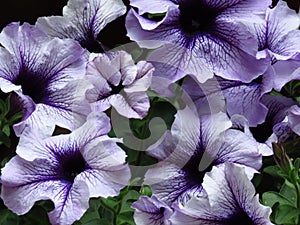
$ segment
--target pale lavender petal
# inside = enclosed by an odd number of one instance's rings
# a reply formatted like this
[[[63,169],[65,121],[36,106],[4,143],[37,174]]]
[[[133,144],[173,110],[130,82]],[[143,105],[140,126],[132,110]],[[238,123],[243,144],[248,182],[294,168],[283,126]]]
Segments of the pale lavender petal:
[[[225,132],[225,136],[219,149],[212,149],[206,150],[210,152],[217,151],[214,164],[217,165],[227,162],[231,162],[240,165],[244,167],[247,173],[251,178],[251,176],[255,170],[257,171],[261,168],[262,164],[262,158],[258,148],[258,143],[247,135],[242,132],[237,130],[232,130],[230,129]]]
[[[98,56],[88,63],[86,77],[93,85],[94,87],[87,90],[86,97],[91,104],[92,109],[98,111],[103,111],[107,109],[111,106],[113,106],[119,114],[129,118],[136,118],[141,119],[146,116],[150,105],[149,99],[146,93],[146,89],[150,88],[152,76],[154,69],[151,64],[144,61],[140,61],[135,65],[131,56],[127,53],[123,51],[113,53],[103,54]]]
[[[266,48],[270,50],[271,52],[276,54],[275,57],[286,56],[290,57],[300,50],[300,46],[298,40],[292,36],[298,36],[299,32],[293,31],[299,28],[300,23],[300,19],[296,12],[288,7],[286,2],[280,0],[276,6],[276,7],[272,9],[268,8],[266,12],[266,20],[265,24],[256,25],[255,27],[257,34],[259,42],[259,47],[261,51]],[[294,35],[288,35],[292,30]]]
[[[292,80],[299,80],[300,78],[300,54],[299,54],[297,59],[292,59],[285,61],[278,61],[272,66],[274,70],[274,75],[270,79],[274,80],[273,81],[273,87],[276,91],[280,91],[283,86],[287,83]]]
[[[128,185],[130,177],[130,171],[129,167],[125,163],[126,155],[124,151],[116,144],[117,140],[108,138],[109,137],[103,137],[103,138],[92,141],[87,144],[81,151],[83,156],[88,163],[91,168],[78,175],[78,179],[82,180],[88,185],[90,193],[90,197],[96,197],[100,196],[105,197],[114,196],[118,195],[120,191],[124,186]]]
[[[271,90],[265,86],[255,82],[245,83],[238,81],[227,80],[217,77],[217,79],[213,79],[209,80],[203,84],[199,84],[190,78],[186,79],[184,83],[183,87],[190,95],[194,101],[200,114],[206,107],[208,112],[217,108],[221,110],[225,109],[230,116],[237,114],[243,115],[249,120],[250,126],[255,126],[260,123],[264,122],[268,110],[265,105],[261,102],[261,98],[264,93]],[[223,98],[226,102],[226,106],[224,108],[224,103]],[[267,83],[264,80],[263,83]]]
[[[176,6],[176,1],[164,0],[154,0],[150,2],[146,0],[131,0],[130,3],[130,5],[139,9],[139,14],[141,15],[145,13],[154,13],[152,14],[158,13],[162,13],[166,12],[169,7],[173,7]]]
[[[150,197],[146,196],[141,196],[137,201],[133,203],[131,207],[135,209],[134,216],[135,223],[141,225],[147,225],[151,224],[156,225],[168,225],[170,224],[168,220],[168,219],[172,213],[172,210],[168,205],[161,201],[155,196]]]
[[[155,68],[151,65],[153,64],[148,63],[145,61],[141,61],[137,63],[137,80],[124,89],[126,93],[136,92],[140,92],[148,90],[149,86],[150,88],[152,77],[152,73],[153,73]]]
[[[288,113],[288,121],[289,125],[294,132],[299,135],[300,135],[300,109],[297,105],[291,107]]]
[[[71,187],[66,187],[60,194],[56,195],[54,200],[55,204],[55,209],[48,213],[50,222],[55,225],[64,224],[70,224],[80,219],[89,207],[89,194],[87,186],[84,182],[80,181],[75,181]]]
[[[40,28],[44,30],[49,36],[53,37],[66,38],[70,38],[78,41],[82,46],[86,48],[90,51],[99,52],[103,52],[102,44],[97,41],[97,36],[104,27],[110,22],[122,15],[126,13],[126,8],[121,0],[115,0],[111,1],[105,0],[88,0],[84,1],[78,0],[69,0],[68,5],[63,8],[63,16],[42,17],[38,19],[37,24]]]
[[[205,2],[212,7],[222,11],[222,15],[227,16],[232,19],[242,20],[243,19],[254,19],[258,16],[260,17],[264,16],[266,10],[271,3],[271,0],[262,1],[258,0],[251,1],[243,0],[234,0],[222,1],[208,0],[204,0],[204,2]]]
[[[72,143],[77,142],[79,146],[84,146],[88,142],[93,139],[107,134],[111,128],[108,117],[102,113],[92,113],[87,117],[87,121],[82,126],[75,130],[68,136],[63,135],[51,137],[51,135],[45,136],[41,131],[37,130],[26,129],[20,138],[16,151],[18,155],[27,160],[31,161],[36,158],[53,159],[55,158],[52,153],[55,151],[56,147],[60,146],[58,151],[63,151],[64,147],[71,147]]]
[[[179,166],[165,162],[160,163],[154,168],[149,169],[146,173],[144,183],[151,186],[151,189],[156,196],[161,200],[165,202],[170,205],[174,202],[185,202],[193,196],[199,196],[203,195],[202,190],[202,184],[203,175],[196,173],[200,171],[195,172],[194,176],[190,171],[186,171]]]

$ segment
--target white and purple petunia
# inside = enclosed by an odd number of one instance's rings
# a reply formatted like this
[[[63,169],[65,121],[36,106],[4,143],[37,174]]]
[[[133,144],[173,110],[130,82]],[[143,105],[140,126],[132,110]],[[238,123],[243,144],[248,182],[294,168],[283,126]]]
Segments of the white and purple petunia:
[[[104,111],[112,106],[119,114],[129,118],[136,118],[140,119],[146,116],[150,105],[149,99],[146,93],[151,84],[152,74],[155,68],[150,64],[145,61],[141,61],[135,64],[130,54],[123,51],[119,51],[117,52],[104,54],[100,54],[87,64],[86,79],[92,83],[94,87],[86,91],[86,96],[91,105],[93,111]]]
[[[96,39],[102,29],[109,23],[125,13],[127,9],[121,0],[69,0],[67,5],[63,9],[63,16],[58,16],[42,17],[37,20],[37,26],[46,32],[49,36],[53,37],[66,38],[70,38],[75,40],[79,42],[81,46],[85,48],[91,52],[103,52],[104,50],[102,44]]]
[[[185,74],[189,74],[195,76],[201,83],[212,77],[214,73],[224,78],[248,82],[257,77],[265,71],[267,66],[265,60],[258,60],[256,56],[258,45],[255,37],[242,21],[260,21],[262,16],[270,3],[270,1],[258,1],[236,0],[222,1],[212,0],[208,1],[204,0],[161,0],[151,1],[151,4],[144,0],[131,0],[130,5],[138,9],[138,13],[133,9],[130,10],[126,18],[126,26],[130,39],[136,41],[141,47],[152,48],[156,48],[164,45],[164,47],[155,50],[149,59],[155,62],[163,62],[180,69],[173,71],[170,76],[169,71],[164,71],[169,80],[175,81],[181,78]],[[149,13],[154,15],[164,15],[162,19],[156,16],[153,21],[147,17]]]
[[[204,178],[203,186],[209,198],[193,198],[186,203],[184,207],[178,207],[170,219],[173,225],[189,224],[190,225],[236,225],[240,224],[247,225],[272,225],[269,218],[272,210],[268,207],[264,206],[259,203],[259,196],[255,194],[255,189],[253,185],[247,177],[243,169],[243,168],[238,167],[231,163],[225,163],[225,169],[214,167],[211,172],[207,173]]]
[[[155,196],[147,197],[149,196],[141,196],[137,201],[133,203],[131,207],[135,209],[134,216],[135,223],[139,225],[151,225],[149,224],[158,225],[169,225],[170,223],[168,220],[173,212],[173,210],[165,203],[161,201]]]
[[[216,75],[215,78],[209,80],[202,84],[198,82],[190,77],[187,77],[184,81],[182,88],[191,96],[200,114],[203,114],[204,109],[208,113],[212,110],[221,110],[228,113],[230,117],[236,114],[243,115],[249,122],[249,126],[255,126],[264,122],[268,111],[267,107],[262,102],[262,96],[271,90],[266,88],[264,77],[259,77],[263,80],[257,79],[248,83],[237,81],[224,79]],[[224,107],[222,100],[223,98],[226,103]],[[211,106],[212,103],[217,103],[220,104]],[[210,108],[212,109],[205,109]]]
[[[56,38],[49,38],[46,34],[36,27],[26,23],[20,26],[18,23],[12,23],[3,29],[0,35],[0,42],[3,47],[0,48],[0,89],[6,93],[14,92],[18,95],[20,103],[23,107],[24,116],[21,122],[14,127],[16,134],[20,135],[26,127],[36,128],[48,135],[52,133],[56,125],[72,130],[80,126],[85,120],[87,113],[90,111],[87,103],[84,99],[84,93],[88,86],[85,81],[81,81],[84,76],[86,63],[85,50],[76,42],[72,40],[63,40]]]
[[[214,166],[223,167],[225,162],[232,162],[240,166],[245,167],[250,178],[256,170],[260,169],[261,165],[261,156],[258,151],[258,146],[256,142],[247,135],[238,130],[228,129],[233,125],[225,113],[220,113],[209,115],[204,115],[199,118],[188,106],[184,110],[179,110],[172,126],[171,131],[167,131],[163,138],[147,150],[147,153],[159,160],[157,166],[148,170],[145,175],[145,183],[150,185],[154,195],[168,204],[175,202],[185,202],[192,196],[202,196],[202,181],[205,174]]]
[[[286,2],[280,0],[274,9],[267,8],[265,20],[259,23],[254,24],[254,32],[256,34],[259,44],[258,58],[266,58],[270,61],[269,66],[269,72],[266,77],[268,85],[278,91],[288,82],[291,80],[300,78],[300,41],[299,43],[300,36],[300,32],[298,29],[300,25],[300,17],[295,11],[289,8]]]
[[[37,133],[25,131],[21,138],[17,150],[18,155],[12,158],[5,166],[2,170],[1,181],[2,185],[1,196],[6,206],[18,215],[26,214],[37,200],[49,200],[53,201],[55,207],[53,211],[49,212],[49,219],[52,224],[71,224],[76,220],[78,220],[89,207],[89,198],[94,197],[105,197],[118,195],[121,189],[127,185],[131,176],[129,168],[125,163],[126,153],[116,144],[119,140],[110,138],[106,135],[110,130],[110,122],[108,117],[104,113],[92,114],[89,115],[86,123],[81,127],[75,130],[71,134],[55,136],[47,138],[41,138]]]

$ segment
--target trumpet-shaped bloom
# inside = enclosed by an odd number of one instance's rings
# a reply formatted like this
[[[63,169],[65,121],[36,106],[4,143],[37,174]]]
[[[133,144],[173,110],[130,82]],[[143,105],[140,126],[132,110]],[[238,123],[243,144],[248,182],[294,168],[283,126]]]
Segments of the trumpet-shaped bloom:
[[[51,37],[68,38],[74,39],[79,42],[81,46],[85,48],[91,52],[103,52],[104,50],[102,44],[96,39],[102,29],[110,22],[122,15],[126,13],[126,8],[121,0],[69,0],[68,5],[63,8],[63,16],[58,16],[42,17],[37,20],[37,25],[43,30]]]
[[[258,57],[262,58],[267,57],[270,61],[270,65],[272,73],[268,73],[268,82],[270,83],[271,87],[278,91],[289,81],[300,77],[300,41],[299,43],[300,35],[298,28],[300,25],[300,18],[295,11],[289,8],[286,2],[280,0],[276,6],[272,9],[268,8],[266,14],[265,21],[253,25],[259,42],[259,50]]]
[[[89,107],[84,108],[84,99],[85,85],[79,85],[79,79],[83,79],[86,63],[85,52],[78,43],[72,40],[61,40],[57,38],[50,38],[43,32],[39,29],[26,23],[21,26],[16,23],[12,23],[3,29],[0,35],[0,44],[5,47],[0,49],[0,88],[4,93],[15,92],[19,96],[19,100],[23,107],[24,115],[22,121],[14,129],[19,136],[27,126],[34,127],[39,127],[41,132],[52,133],[54,129],[55,124],[72,130],[82,124]]]
[[[178,80],[185,74],[193,75],[197,77],[198,81],[202,83],[213,76],[212,72],[224,78],[238,80],[248,82],[257,77],[266,70],[266,65],[265,60],[257,60],[256,55],[258,47],[256,39],[242,21],[260,21],[259,15],[263,15],[270,2],[256,0],[252,1],[240,0],[219,1],[215,0],[208,1],[202,0],[181,0],[183,1],[160,0],[152,1],[150,5],[146,0],[132,0],[131,5],[137,8],[138,12],[131,8],[126,19],[126,25],[129,37],[138,43],[141,47],[152,48],[156,48],[162,45],[165,46],[153,52],[149,59],[155,62],[164,62],[172,66],[176,66],[177,71],[172,71],[173,77],[168,76],[170,71],[164,71],[169,78],[173,80]],[[148,13],[154,14],[165,13],[164,19],[158,20],[151,20],[147,17]]]
[[[132,208],[136,209],[135,210],[134,215],[134,219],[136,223],[136,224],[141,225],[158,224],[162,224],[166,225],[170,224],[168,220],[172,213],[173,212],[171,208],[165,203],[161,201],[156,197],[154,196],[150,197],[146,196],[141,196],[138,200],[132,204]]]
[[[151,64],[144,61],[141,61],[135,64],[131,56],[127,53],[123,51],[120,51],[115,53],[103,54],[96,57],[92,61],[88,63],[87,68],[86,77],[94,86],[93,88],[88,90],[86,93],[87,98],[91,104],[93,110],[99,111],[103,111],[113,106],[119,114],[129,118],[138,118],[140,119],[147,115],[150,104],[149,99],[146,93],[147,89],[150,87],[152,75],[154,68]]]
[[[42,138],[37,134],[33,132],[25,132],[21,137],[17,150],[18,155],[11,159],[2,170],[1,181],[2,185],[1,196],[6,206],[18,215],[22,215],[29,211],[36,201],[49,199],[53,202],[55,207],[53,211],[49,212],[49,219],[52,224],[70,224],[79,219],[88,208],[88,202],[90,197],[105,197],[118,195],[120,190],[129,183],[130,173],[129,167],[125,163],[125,152],[115,143],[119,140],[109,138],[106,134],[110,131],[110,126],[109,119],[104,113],[100,114],[90,114],[85,124],[68,135],[62,135],[46,138]]]
[[[258,195],[255,195],[255,188],[247,177],[243,169],[235,166],[234,164],[226,163],[224,170],[215,167],[211,172],[206,174],[203,182],[203,186],[208,195],[208,198],[193,198],[183,207],[177,209],[171,218],[172,224],[177,225],[185,224],[194,225],[228,225],[226,224],[234,225],[238,224],[249,225],[272,225],[269,218],[272,210],[268,207],[264,206],[259,203]]]
[[[224,162],[232,162],[247,168],[247,174],[251,177],[254,171],[261,167],[261,155],[259,154],[256,142],[240,131],[229,129],[232,124],[224,113],[201,116],[200,120],[188,107],[183,110],[178,111],[170,132],[167,132],[159,142],[148,149],[148,153],[160,161],[157,166],[148,170],[145,176],[145,183],[150,185],[153,192],[158,198],[167,203],[178,202],[184,202],[192,196],[198,196],[202,195],[202,181],[205,173],[211,170],[212,166],[223,167]]]

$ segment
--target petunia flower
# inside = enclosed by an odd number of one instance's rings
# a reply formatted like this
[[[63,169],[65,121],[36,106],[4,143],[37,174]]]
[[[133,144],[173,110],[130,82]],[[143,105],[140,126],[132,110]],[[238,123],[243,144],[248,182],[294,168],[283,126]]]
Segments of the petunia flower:
[[[294,79],[299,79],[300,75],[300,41],[299,43],[300,36],[300,32],[298,29],[300,25],[300,17],[295,11],[289,8],[286,2],[280,0],[276,6],[272,9],[268,8],[266,12],[266,16],[264,22],[254,23],[253,28],[259,42],[259,51],[257,56],[260,58],[266,58],[270,61],[269,66],[271,71],[266,78],[271,87],[278,91],[288,82]]]
[[[252,225],[272,225],[269,218],[272,210],[268,207],[264,206],[259,203],[259,196],[255,194],[255,189],[253,185],[247,177],[243,169],[238,167],[231,163],[225,163],[225,170],[215,167],[211,171],[204,176],[203,186],[208,195],[208,198],[193,198],[182,208],[178,207],[170,219],[173,225],[189,224],[190,225],[226,225],[228,224],[233,225],[237,224]]]
[[[66,38],[70,38],[75,40],[79,42],[81,46],[85,48],[91,52],[104,52],[103,45],[96,39],[102,29],[109,23],[125,13],[126,9],[125,5],[123,4],[121,0],[69,0],[67,5],[63,9],[63,16],[58,16],[42,17],[38,19],[36,25],[46,32],[49,36],[53,37]]]
[[[270,2],[256,0],[252,1],[240,0],[235,1],[231,0],[222,2],[215,0],[208,1],[200,0],[160,0],[152,1],[150,5],[146,0],[131,0],[131,6],[136,7],[138,12],[133,9],[130,10],[126,18],[126,26],[130,39],[137,42],[142,47],[154,49],[164,45],[164,47],[155,50],[149,59],[155,62],[159,61],[172,66],[176,66],[178,70],[172,71],[172,77],[168,75],[170,67],[167,66],[165,72],[168,77],[174,81],[182,78],[183,74],[189,74],[195,76],[201,84],[213,76],[213,72],[224,78],[249,82],[265,71],[266,67],[264,60],[257,60],[256,56],[258,45],[253,33],[252,35],[246,25],[241,22],[246,21],[257,21],[261,20],[260,16],[263,15]],[[155,16],[165,14],[161,20],[161,17],[156,17],[151,21],[147,16],[149,13]]]
[[[28,212],[37,200],[49,200],[53,201],[55,207],[53,211],[48,213],[51,224],[71,224],[76,220],[78,220],[89,207],[89,198],[94,197],[105,197],[118,195],[120,190],[127,185],[130,178],[130,172],[129,167],[125,163],[126,156],[123,150],[116,144],[119,140],[110,138],[106,135],[110,130],[110,125],[109,118],[104,113],[90,114],[85,124],[68,135],[62,135],[45,138],[41,138],[37,133],[25,131],[21,138],[17,150],[18,155],[12,158],[5,166],[2,170],[1,181],[2,185],[1,196],[6,206],[18,215],[22,215]]]
[[[205,174],[214,166],[223,167],[224,162],[233,162],[240,166],[246,167],[248,176],[251,177],[254,171],[258,170],[261,166],[261,156],[258,152],[257,143],[242,132],[238,130],[229,129],[232,124],[224,112],[210,115],[204,115],[199,118],[188,106],[184,109],[178,111],[174,122],[170,131],[165,134],[162,139],[148,149],[147,153],[159,160],[157,166],[148,170],[145,175],[145,184],[149,184],[154,194],[163,201],[169,204],[173,202],[185,202],[192,196],[202,196],[202,181]]]
[[[26,127],[35,127],[46,134],[50,134],[54,131],[55,124],[68,129],[74,129],[83,123],[89,110],[88,105],[84,100],[84,95],[86,82],[78,80],[83,78],[86,64],[85,52],[78,43],[72,40],[63,40],[56,38],[50,38],[43,32],[34,26],[25,23],[21,26],[17,23],[12,23],[3,29],[0,35],[0,42],[3,47],[0,48],[0,88],[4,93],[14,92],[18,95],[20,103],[23,107],[24,116],[21,122],[14,127],[16,134],[20,135]]]
[[[150,86],[154,68],[151,64],[144,61],[141,61],[135,64],[131,56],[127,53],[123,51],[113,53],[103,54],[96,57],[91,61],[87,65],[86,79],[92,83],[94,87],[86,92],[87,98],[91,104],[92,110],[99,111],[103,111],[113,106],[119,114],[129,118],[138,118],[140,119],[147,115],[150,104],[149,99],[146,93],[147,90]]]
[[[133,203],[131,207],[135,209],[134,215],[134,219],[136,224],[141,225],[160,224],[169,225],[170,223],[168,220],[170,217],[173,211],[167,204],[161,201],[155,196],[147,197],[149,196],[141,196],[137,201]]]
[[[188,76],[185,80],[182,87],[192,98],[200,114],[203,114],[204,109],[208,113],[220,110],[228,113],[230,117],[236,114],[243,115],[249,122],[249,126],[255,126],[264,122],[268,111],[267,107],[262,102],[262,96],[271,90],[265,83],[264,77],[262,75],[262,81],[258,79],[248,83],[237,81],[224,79],[216,75],[214,79],[210,79],[206,82],[202,84]],[[220,100],[225,99],[226,105]]]

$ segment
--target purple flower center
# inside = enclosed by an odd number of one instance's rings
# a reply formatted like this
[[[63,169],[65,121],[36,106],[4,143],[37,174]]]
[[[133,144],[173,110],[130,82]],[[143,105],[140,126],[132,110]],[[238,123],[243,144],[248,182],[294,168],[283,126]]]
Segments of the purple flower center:
[[[38,74],[38,73],[26,71],[27,70],[21,70],[21,71],[17,77],[14,81],[11,81],[16,85],[21,85],[23,93],[24,94],[31,97],[34,102],[37,103],[41,103],[45,102],[45,101],[49,95],[48,87],[50,78],[45,77]]]
[[[111,91],[103,95],[104,94],[100,94],[98,97],[98,100],[100,100],[108,97],[115,94],[118,94],[123,90],[124,86],[122,85],[122,81],[120,81],[120,83],[116,86],[112,84],[109,82],[108,81],[109,88],[110,86]]]
[[[208,165],[205,169],[200,171],[199,169],[201,160],[202,160],[203,150],[197,149],[194,154],[190,159],[185,165],[182,169],[186,174],[187,176],[191,187],[196,186],[202,184],[204,176],[205,176],[206,172],[207,172],[211,171],[213,166],[214,166],[213,160],[209,159],[206,159],[210,162]]]
[[[68,181],[72,183],[77,175],[89,168],[82,155],[79,150],[77,151],[72,151],[70,152],[72,153],[68,154],[59,155],[58,158],[60,166],[59,165],[58,171],[59,175],[62,180],[64,180]]]
[[[122,84],[122,82],[121,82],[116,86],[115,86],[110,83],[109,82],[110,89],[111,87],[111,92],[110,93],[111,95],[120,93],[124,87]]]
[[[103,53],[105,52],[103,48],[101,43],[97,40],[96,41],[93,37],[89,37],[80,41],[81,46],[86,49],[90,52],[97,53]]]
[[[180,26],[183,30],[185,32],[189,34],[200,33],[206,32],[214,23],[215,19],[218,14],[217,10],[216,10],[202,2],[203,1],[193,0],[182,0],[179,6],[180,12],[179,23],[180,21]]]
[[[239,224],[248,225],[254,225],[254,223],[250,217],[243,211],[240,211],[240,212],[234,215],[227,221],[226,222],[225,224],[232,225],[241,225]]]

